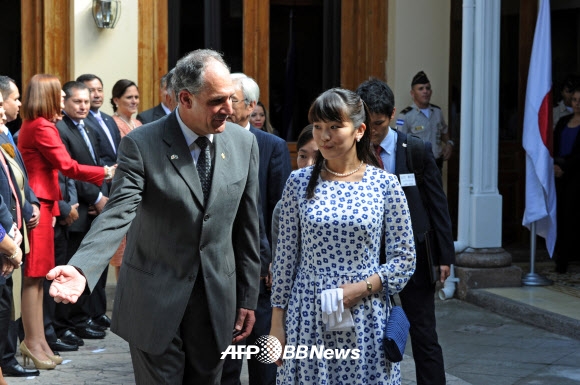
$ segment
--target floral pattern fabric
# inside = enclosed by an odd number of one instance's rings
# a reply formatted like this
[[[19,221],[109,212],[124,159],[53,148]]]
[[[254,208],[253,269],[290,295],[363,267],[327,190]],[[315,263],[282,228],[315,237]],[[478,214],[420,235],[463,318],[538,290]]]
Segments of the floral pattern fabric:
[[[404,193],[396,177],[380,169],[367,165],[362,180],[358,182],[326,181],[319,178],[313,199],[306,199],[306,190],[313,167],[293,171],[286,184],[282,199],[276,255],[273,266],[272,306],[286,309],[286,345],[322,346],[326,349],[360,349],[360,358],[349,357],[326,359],[315,356],[304,359],[286,359],[278,370],[277,384],[400,384],[400,365],[386,361],[382,344],[389,308],[388,296],[400,292],[413,274],[415,267],[415,248],[410,216]],[[346,283],[357,283],[373,275],[380,274],[383,290],[365,298],[351,308],[354,324],[352,331],[327,331],[321,316],[321,290],[336,288]],[[386,264],[379,263],[381,243],[386,253]]]

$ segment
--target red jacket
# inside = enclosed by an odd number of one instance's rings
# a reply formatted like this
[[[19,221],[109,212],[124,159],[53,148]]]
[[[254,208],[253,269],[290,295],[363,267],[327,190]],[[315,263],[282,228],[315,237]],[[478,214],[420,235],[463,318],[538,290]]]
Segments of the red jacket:
[[[71,158],[64,145],[54,124],[43,117],[32,120],[24,120],[18,136],[18,146],[27,169],[30,186],[38,198],[48,200],[57,201],[61,199],[61,193],[58,181],[58,170],[70,178],[92,183],[99,186],[103,183],[105,175],[104,168],[95,166],[81,165]]]

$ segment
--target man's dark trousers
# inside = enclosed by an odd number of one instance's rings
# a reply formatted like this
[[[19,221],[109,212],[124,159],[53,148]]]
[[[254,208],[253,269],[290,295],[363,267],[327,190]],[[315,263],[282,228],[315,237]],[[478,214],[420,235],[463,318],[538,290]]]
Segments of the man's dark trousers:
[[[416,274],[420,275],[419,279],[411,279],[399,294],[402,306],[407,316],[411,320],[410,331],[412,349],[414,361],[421,364],[417,371],[417,384],[421,385],[425,384],[444,385],[446,381],[442,350],[439,344],[436,329],[435,304],[434,300],[435,292],[435,284],[430,284],[426,266],[417,266]],[[420,241],[417,245],[417,254],[421,251],[425,252],[425,243]]]
[[[270,300],[271,292],[267,289],[263,280],[260,280],[260,292],[258,300],[258,304],[255,313],[256,322],[251,333],[246,339],[239,342],[240,345],[255,345],[256,340],[263,335],[269,335],[271,324],[272,309]],[[276,377],[277,368],[276,364],[265,364],[261,363],[255,359],[248,359],[249,384],[254,385],[274,385]],[[233,359],[228,356],[223,369],[221,385],[240,385],[240,374],[242,371],[243,359]]]

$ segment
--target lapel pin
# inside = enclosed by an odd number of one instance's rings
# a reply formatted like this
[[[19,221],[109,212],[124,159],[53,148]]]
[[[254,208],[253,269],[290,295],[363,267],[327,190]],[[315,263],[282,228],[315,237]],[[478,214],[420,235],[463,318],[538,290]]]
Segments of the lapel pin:
[[[225,161],[225,157],[226,158],[224,153],[221,153],[222,160],[223,158]]]
[[[402,143],[403,148],[404,147],[407,147],[407,143]]]
[[[178,159],[178,156],[176,155],[171,155],[170,159],[174,160],[172,159]]]

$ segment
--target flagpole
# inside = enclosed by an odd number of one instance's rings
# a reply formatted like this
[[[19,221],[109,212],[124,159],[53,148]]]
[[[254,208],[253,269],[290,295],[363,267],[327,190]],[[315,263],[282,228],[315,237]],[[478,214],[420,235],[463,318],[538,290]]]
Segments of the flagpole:
[[[552,285],[554,282],[545,277],[536,273],[535,272],[536,243],[536,222],[532,222],[530,225],[530,273],[526,274],[522,280],[522,284],[526,286],[545,286]]]

